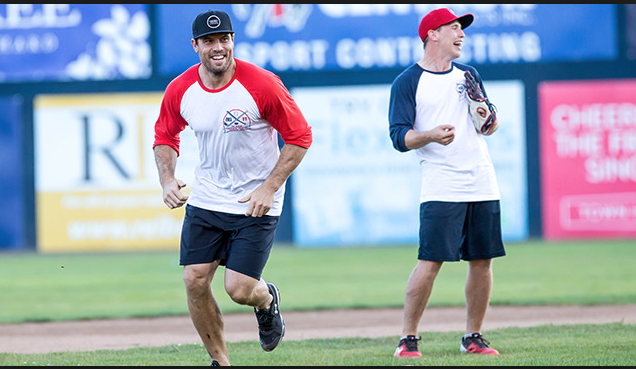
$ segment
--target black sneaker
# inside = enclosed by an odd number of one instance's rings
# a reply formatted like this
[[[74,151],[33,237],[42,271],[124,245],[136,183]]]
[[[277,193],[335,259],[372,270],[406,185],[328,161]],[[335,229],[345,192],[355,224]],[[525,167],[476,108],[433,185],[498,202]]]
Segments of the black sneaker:
[[[395,357],[402,358],[418,358],[422,357],[422,355],[418,348],[417,342],[422,338],[413,335],[409,335],[400,340],[394,354]]]
[[[211,362],[211,366],[220,366],[220,364],[218,363],[219,362],[213,359]]]
[[[255,313],[258,323],[260,343],[263,350],[268,352],[274,350],[282,340],[285,332],[285,325],[284,320],[279,310],[280,295],[277,287],[275,284],[268,282],[267,285],[269,289],[270,293],[273,297],[270,308],[258,310],[254,308]]]
[[[490,342],[486,341],[480,333],[473,333],[468,337],[463,337],[460,347],[460,352],[465,353],[472,353],[484,355],[499,355],[499,351],[490,347],[489,348]]]

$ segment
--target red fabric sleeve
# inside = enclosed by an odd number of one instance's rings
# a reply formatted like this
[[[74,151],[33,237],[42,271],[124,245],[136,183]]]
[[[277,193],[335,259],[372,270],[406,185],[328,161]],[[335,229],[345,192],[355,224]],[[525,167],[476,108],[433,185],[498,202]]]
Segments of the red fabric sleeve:
[[[179,156],[180,134],[188,124],[180,114],[180,109],[182,98],[187,88],[196,82],[196,72],[199,65],[195,65],[171,82],[166,89],[161,105],[159,116],[155,124],[155,140],[152,148],[158,145],[166,145],[172,147]],[[195,79],[191,80],[194,72]]]
[[[312,133],[311,129],[299,108],[278,76],[270,72],[251,64],[237,60],[237,78],[246,88],[254,98],[258,106],[262,116],[279,132],[283,141],[287,144],[292,144],[307,148],[311,147],[312,141]]]

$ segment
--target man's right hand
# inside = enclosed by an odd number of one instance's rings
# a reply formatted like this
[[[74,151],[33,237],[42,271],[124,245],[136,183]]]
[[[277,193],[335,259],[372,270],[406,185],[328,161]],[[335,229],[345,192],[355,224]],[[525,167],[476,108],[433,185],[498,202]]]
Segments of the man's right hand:
[[[186,183],[176,179],[169,182],[163,187],[163,202],[171,209],[179,208],[185,204],[188,199],[188,196],[184,195],[181,191],[182,188],[186,187]]]

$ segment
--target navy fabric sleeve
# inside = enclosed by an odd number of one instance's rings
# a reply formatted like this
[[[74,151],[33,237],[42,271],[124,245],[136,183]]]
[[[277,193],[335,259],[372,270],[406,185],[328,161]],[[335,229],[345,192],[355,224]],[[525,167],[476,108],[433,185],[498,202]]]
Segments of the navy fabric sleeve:
[[[392,85],[389,106],[389,132],[394,148],[401,152],[409,151],[405,143],[405,134],[414,127],[416,112],[416,105],[415,96],[418,82],[422,72],[421,68],[414,65],[406,70],[395,79]]]

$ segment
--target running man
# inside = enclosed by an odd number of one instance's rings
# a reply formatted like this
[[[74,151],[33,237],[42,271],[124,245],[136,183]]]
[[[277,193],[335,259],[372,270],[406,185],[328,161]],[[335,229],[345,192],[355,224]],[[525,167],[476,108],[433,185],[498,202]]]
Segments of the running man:
[[[154,152],[165,204],[171,209],[187,205],[181,236],[180,264],[184,266],[184,280],[191,319],[212,360],[212,365],[230,365],[224,334],[223,318],[212,291],[211,283],[219,266],[225,266],[224,287],[231,299],[239,304],[253,306],[258,323],[261,347],[267,352],[276,348],[285,334],[285,325],[279,309],[280,294],[276,284],[262,280],[261,275],[269,256],[282,209],[286,180],[301,161],[312,142],[312,132],[296,103],[277,76],[253,64],[233,58],[234,33],[229,15],[223,11],[209,10],[198,15],[192,25],[192,45],[201,61],[170,82],[165,92],[155,130]],[[175,177],[180,142],[179,135],[187,127],[193,130],[198,142],[199,159],[190,197],[180,191],[187,185]],[[281,150],[278,145],[278,133],[284,142]]]

